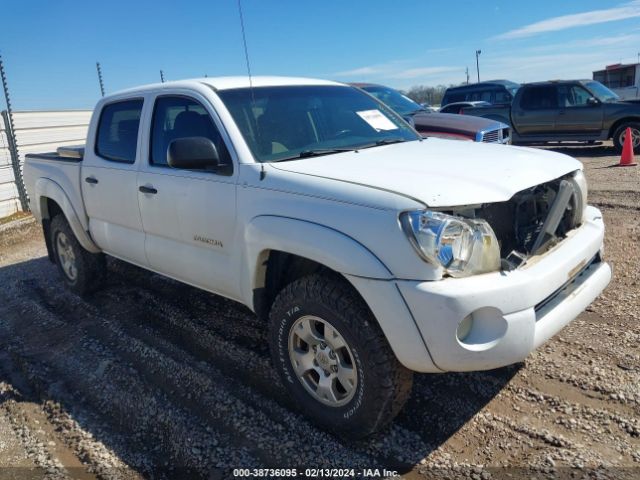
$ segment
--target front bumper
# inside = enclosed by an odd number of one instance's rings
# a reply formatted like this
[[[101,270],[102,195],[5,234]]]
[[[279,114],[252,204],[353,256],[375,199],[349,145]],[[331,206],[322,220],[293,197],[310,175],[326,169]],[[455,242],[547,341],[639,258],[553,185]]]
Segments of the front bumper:
[[[573,231],[560,243],[543,255],[531,258],[525,265],[511,272],[498,272],[459,279],[451,278],[433,282],[397,281],[398,287],[427,346],[431,359],[438,369],[445,371],[470,371],[491,369],[523,361],[532,350],[540,346],[580,314],[600,294],[610,281],[611,271],[609,265],[599,260],[603,243],[604,227],[600,211],[593,207],[587,207],[583,225]],[[460,324],[468,315],[473,319],[469,333],[461,341],[457,331]]]

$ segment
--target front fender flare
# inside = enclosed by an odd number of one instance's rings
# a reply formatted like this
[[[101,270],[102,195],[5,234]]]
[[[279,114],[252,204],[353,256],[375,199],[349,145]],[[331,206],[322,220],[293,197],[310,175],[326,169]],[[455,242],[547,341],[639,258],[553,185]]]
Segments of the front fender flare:
[[[95,244],[83,226],[77,213],[73,205],[60,185],[52,180],[47,178],[41,178],[36,181],[35,189],[35,193],[37,209],[36,216],[41,219],[49,219],[49,213],[47,207],[47,199],[51,199],[58,204],[65,216],[71,228],[82,247],[92,253],[100,253],[101,249]]]
[[[244,240],[245,254],[242,294],[248,305],[253,305],[253,289],[263,287],[265,252],[276,250],[300,256],[319,263],[337,272],[348,275],[377,279],[392,279],[393,275],[377,256],[366,247],[348,235],[326,226],[304,220],[287,217],[266,215],[253,218],[246,227]]]

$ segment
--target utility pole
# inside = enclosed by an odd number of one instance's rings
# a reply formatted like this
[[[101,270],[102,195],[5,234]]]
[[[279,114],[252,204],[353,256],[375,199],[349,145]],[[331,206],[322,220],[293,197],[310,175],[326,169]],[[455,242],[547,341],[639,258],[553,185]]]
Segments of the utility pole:
[[[164,83],[165,81],[164,77],[163,70],[160,70],[160,74],[161,82]]]
[[[481,54],[481,50],[476,50],[475,52],[476,56],[477,74],[477,79],[478,83],[480,82],[479,63],[479,55]]]
[[[96,61],[96,65],[99,83],[101,94],[103,98],[104,96],[104,87],[101,69],[100,63]]]
[[[465,71],[466,77],[466,83],[468,86],[469,82],[469,70],[467,66]]]

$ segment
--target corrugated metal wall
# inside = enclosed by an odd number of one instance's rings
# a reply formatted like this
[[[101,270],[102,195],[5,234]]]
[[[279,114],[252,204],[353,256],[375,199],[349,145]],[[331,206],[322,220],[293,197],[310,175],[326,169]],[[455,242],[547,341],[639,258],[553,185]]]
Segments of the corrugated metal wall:
[[[72,110],[67,111],[33,111],[13,112],[13,119],[15,127],[15,134],[21,165],[23,164],[25,154],[55,151],[59,146],[68,145],[80,145],[84,143],[91,114],[90,110]],[[13,173],[7,133],[8,127],[0,120],[0,217],[11,215],[20,209],[20,203]]]
[[[20,206],[20,202],[18,196],[18,191],[15,184],[11,161],[11,154],[10,154],[7,130],[5,127],[2,116],[0,116],[0,218],[10,215],[19,210]]]

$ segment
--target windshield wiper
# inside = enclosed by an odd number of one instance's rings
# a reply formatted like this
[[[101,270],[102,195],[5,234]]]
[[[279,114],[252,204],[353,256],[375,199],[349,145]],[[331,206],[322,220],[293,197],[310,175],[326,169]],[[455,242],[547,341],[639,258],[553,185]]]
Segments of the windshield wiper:
[[[370,148],[378,146],[386,145],[405,142],[406,141],[404,138],[398,137],[392,137],[394,138],[389,138],[381,139],[377,141],[374,143],[361,146],[360,149]]]
[[[330,149],[314,149],[304,150],[300,152],[296,155],[276,160],[276,162],[286,161],[312,157],[346,152],[351,152],[357,150],[354,148],[332,148]]]

